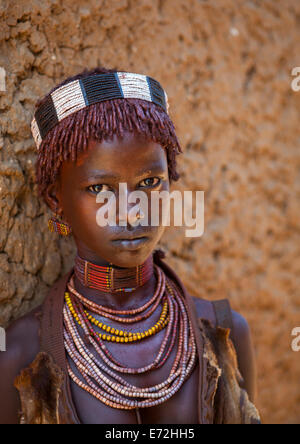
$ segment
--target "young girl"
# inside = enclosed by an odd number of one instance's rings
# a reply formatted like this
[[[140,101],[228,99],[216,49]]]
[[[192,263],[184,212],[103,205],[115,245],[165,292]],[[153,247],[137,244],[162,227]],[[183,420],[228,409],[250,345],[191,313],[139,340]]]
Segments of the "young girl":
[[[138,223],[146,217],[141,208],[129,220],[128,216],[133,205],[129,203],[124,213],[116,209],[116,225],[101,226],[97,221],[101,193],[112,191],[119,209],[119,184],[125,183],[128,192],[143,191],[149,199],[149,221],[151,217],[151,191],[169,191],[170,183],[179,178],[176,168],[176,156],[181,150],[168,112],[167,95],[158,82],[147,76],[99,68],[68,79],[56,87],[38,104],[32,124],[32,131],[38,149],[37,178],[40,194],[53,212],[48,228],[63,235],[73,235],[77,249],[74,268],[51,289],[43,304],[11,325],[7,333],[7,351],[0,355],[1,380],[0,423],[101,423],[105,424],[164,423],[259,423],[259,415],[253,404],[255,381],[253,352],[248,324],[242,316],[231,310],[226,300],[212,302],[190,296],[177,275],[163,260],[164,254],[155,248],[164,231],[162,222],[155,226]]]

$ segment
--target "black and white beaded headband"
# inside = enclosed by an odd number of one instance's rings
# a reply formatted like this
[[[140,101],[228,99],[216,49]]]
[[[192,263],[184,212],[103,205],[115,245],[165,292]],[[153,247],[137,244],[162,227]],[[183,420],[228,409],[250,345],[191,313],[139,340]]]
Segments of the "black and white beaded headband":
[[[90,105],[107,100],[126,98],[133,98],[145,100],[159,105],[168,113],[168,100],[167,95],[159,83],[159,82],[148,76],[139,74],[123,72],[114,73],[98,74],[70,82],[57,89],[48,96],[46,101],[37,109],[31,124],[31,128],[32,134],[38,149],[48,133],[58,123],[70,115]]]

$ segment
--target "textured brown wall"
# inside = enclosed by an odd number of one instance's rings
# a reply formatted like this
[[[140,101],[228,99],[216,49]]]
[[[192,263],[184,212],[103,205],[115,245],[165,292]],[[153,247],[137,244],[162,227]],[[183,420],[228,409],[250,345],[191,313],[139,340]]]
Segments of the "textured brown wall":
[[[71,241],[58,241],[46,231],[47,211],[37,198],[34,182],[35,150],[29,127],[35,101],[61,79],[84,68],[102,64],[151,75],[161,81],[170,96],[171,113],[185,152],[179,161],[183,181],[175,186],[180,189],[205,190],[205,235],[199,239],[185,238],[182,229],[169,229],[161,243],[169,253],[169,262],[174,265],[193,294],[208,298],[229,297],[233,307],[245,315],[251,325],[258,363],[258,404],[265,422],[300,422],[300,353],[291,352],[291,329],[300,325],[299,200],[300,192],[299,117],[300,94],[290,90],[291,68],[300,65],[299,52],[300,1],[296,0],[210,0],[91,0],[87,1],[73,0],[0,0],[0,66],[6,70],[6,92],[0,92],[0,221],[0,324],[7,325],[42,300],[48,287],[68,268],[72,260],[73,246]]]

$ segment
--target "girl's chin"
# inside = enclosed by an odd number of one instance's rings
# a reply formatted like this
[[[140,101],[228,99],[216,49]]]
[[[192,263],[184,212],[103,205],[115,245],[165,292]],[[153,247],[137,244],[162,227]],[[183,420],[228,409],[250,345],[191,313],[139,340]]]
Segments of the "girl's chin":
[[[152,252],[152,250],[146,249],[148,250],[142,249],[137,249],[133,250],[121,250],[119,251],[117,256],[111,258],[110,262],[114,265],[120,267],[126,268],[135,267],[144,263]]]

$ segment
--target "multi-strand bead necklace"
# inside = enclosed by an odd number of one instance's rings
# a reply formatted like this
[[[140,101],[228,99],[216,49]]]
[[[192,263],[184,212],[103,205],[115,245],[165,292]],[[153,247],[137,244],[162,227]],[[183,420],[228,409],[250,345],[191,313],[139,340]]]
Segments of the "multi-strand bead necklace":
[[[185,300],[179,288],[168,278],[160,267],[153,265],[157,283],[153,297],[141,307],[133,310],[115,310],[97,304],[81,295],[74,287],[73,277],[69,282],[64,304],[64,338],[66,351],[77,369],[77,376],[68,363],[68,374],[76,384],[102,402],[110,407],[129,410],[141,407],[150,407],[163,403],[177,392],[191,373],[196,361],[196,344],[191,322],[188,316]],[[133,368],[127,367],[118,361],[109,350],[105,343],[113,342],[122,344],[143,341],[162,330],[166,332],[154,361],[140,368]],[[149,387],[141,388],[131,384],[122,377],[123,373],[135,375],[157,369],[163,366],[176,345],[177,349],[171,370],[167,378],[159,384]],[[114,328],[97,320],[94,315],[98,315],[124,325],[133,324],[150,317],[160,303],[162,308],[159,320],[154,326],[144,331],[128,331]],[[89,350],[92,345],[94,353]],[[96,327],[103,331],[97,331]]]

